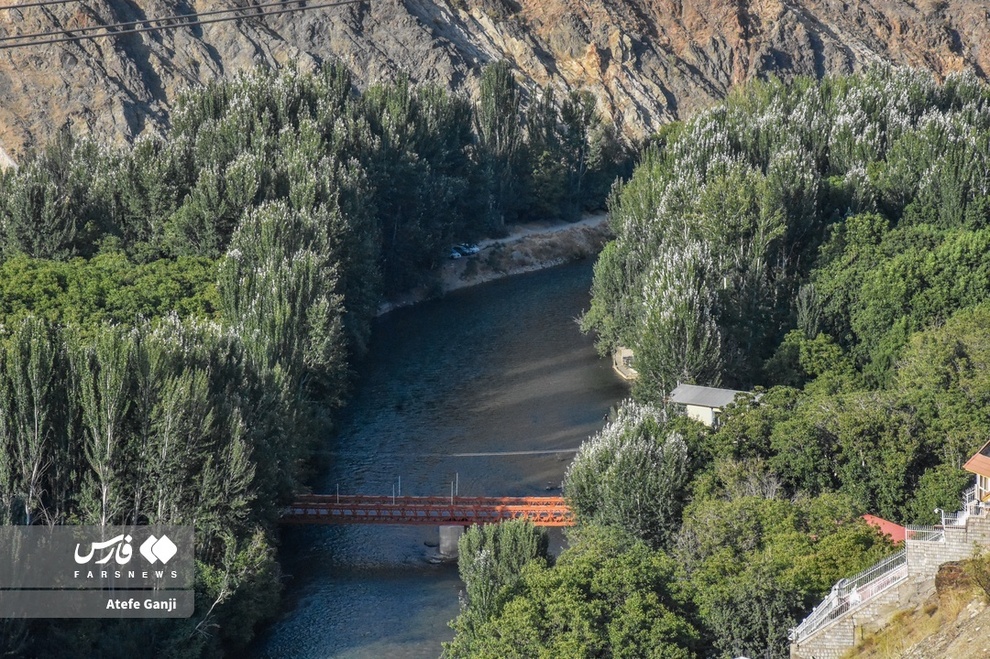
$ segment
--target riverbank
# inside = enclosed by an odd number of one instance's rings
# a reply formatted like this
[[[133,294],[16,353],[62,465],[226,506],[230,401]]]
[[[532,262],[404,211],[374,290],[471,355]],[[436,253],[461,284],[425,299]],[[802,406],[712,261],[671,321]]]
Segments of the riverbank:
[[[586,216],[576,223],[559,223],[541,222],[515,226],[508,237],[493,239],[487,239],[478,243],[480,250],[476,255],[446,262],[440,270],[437,279],[431,284],[419,287],[399,297],[382,303],[379,307],[377,316],[381,316],[395,309],[412,305],[425,300],[440,297],[449,292],[510,276],[544,269],[594,256],[612,236],[605,212]]]

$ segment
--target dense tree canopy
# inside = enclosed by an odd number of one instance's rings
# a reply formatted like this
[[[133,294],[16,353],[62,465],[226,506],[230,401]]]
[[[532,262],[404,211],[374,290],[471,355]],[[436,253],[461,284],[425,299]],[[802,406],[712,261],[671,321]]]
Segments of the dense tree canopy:
[[[617,238],[597,265],[593,303],[584,324],[597,332],[603,352],[622,344],[636,347],[644,375],[640,393],[653,398],[669,390],[670,382],[696,380],[741,385],[772,383],[763,363],[774,354],[788,330],[802,324],[810,340],[823,330],[851,356],[870,384],[882,383],[910,334],[986,297],[983,231],[990,214],[990,91],[975,78],[958,74],[939,86],[925,74],[878,68],[859,77],[754,83],[736,92],[728,101],[664,132],[645,154],[632,179],[615,193],[609,207]]]
[[[540,564],[525,569],[516,595],[483,627],[454,640],[482,653],[509,652],[506,637],[538,657],[552,648],[570,656],[620,656],[622,647],[596,604],[602,591],[579,587],[584,582],[566,567],[594,550],[603,564],[615,554],[581,536],[590,523],[603,525],[642,556],[679,565],[664,590],[686,594],[681,607],[653,601],[649,611],[672,622],[652,646],[689,653],[699,647],[706,656],[788,656],[787,634],[837,581],[871,565],[892,550],[888,541],[859,517],[867,511],[901,523],[933,523],[934,508],[954,510],[968,481],[960,464],[990,436],[986,380],[990,286],[986,261],[990,220],[990,88],[970,75],[953,75],[940,85],[924,74],[882,67],[854,77],[755,82],[733,92],[725,102],[655,136],[629,181],[615,189],[609,204],[616,236],[599,257],[584,327],[595,332],[603,354],[625,345],[635,350],[637,403],[627,403],[602,433],[585,443],[567,474],[564,490],[578,514],[580,530],[553,568]],[[723,410],[718,428],[704,428],[659,407],[677,382],[754,389]],[[568,602],[567,623],[558,622],[557,602]],[[659,591],[640,582],[633,589],[645,595]]]
[[[446,657],[524,658],[539,657],[689,659],[696,656],[699,633],[689,620],[689,601],[678,579],[679,570],[677,562],[616,530],[603,527],[586,526],[571,538],[572,545],[550,569],[544,560],[528,562],[511,585],[505,587],[497,607],[480,625],[463,627],[464,613],[453,626],[459,631],[453,642],[445,647]],[[469,590],[474,586],[470,575],[466,575]]]
[[[733,94],[726,102],[660,134],[629,182],[615,192],[610,206],[617,239],[607,247],[596,268],[592,307],[583,322],[596,333],[603,353],[621,345],[634,346],[640,378],[636,392],[643,401],[657,401],[678,382],[794,387],[794,392],[771,392],[727,414],[723,428],[713,436],[712,453],[763,459],[788,494],[843,490],[864,509],[902,521],[930,521],[934,501],[952,508],[965,480],[958,468],[989,432],[977,389],[957,386],[951,368],[967,378],[986,331],[977,327],[990,292],[986,261],[990,200],[990,88],[972,77],[956,74],[940,85],[924,74],[881,68],[855,77],[755,83]]]
[[[953,508],[966,481],[960,463],[990,435],[987,336],[989,323],[990,89],[969,75],[953,75],[940,85],[924,74],[880,68],[855,77],[750,83],[721,104],[655,135],[631,178],[611,194],[611,220],[616,236],[596,264],[592,304],[583,321],[605,351],[632,346],[641,376],[631,402],[579,454],[563,486],[582,523],[557,561],[548,558],[544,536],[524,525],[468,533],[463,550],[467,598],[449,656],[612,657],[785,654],[785,633],[839,577],[870,565],[890,547],[858,518],[867,511],[901,522],[931,522],[934,507]],[[187,93],[177,105],[171,132],[117,150],[64,136],[0,175],[0,523],[192,523],[197,528],[197,614],[186,622],[6,624],[0,647],[31,656],[133,655],[150,639],[169,656],[207,656],[242,645],[276,605],[279,577],[273,549],[276,512],[311,469],[312,439],[326,433],[346,392],[349,357],[363,353],[379,298],[427,281],[454,239],[480,236],[536,214],[570,219],[600,201],[626,161],[624,147],[584,93],[524,95],[502,63],[486,70],[478,103],[402,79],[357,93],[345,68],[331,63],[315,73],[258,71]],[[677,381],[761,389],[725,409],[719,429],[706,429],[660,406]]]
[[[0,175],[0,524],[188,524],[196,526],[197,612],[188,622],[132,621],[103,635],[95,622],[10,624],[0,648],[29,656],[135,656],[150,638],[163,656],[213,656],[248,643],[258,622],[276,613],[280,583],[274,548],[278,508],[291,498],[313,467],[315,439],[325,437],[347,392],[350,359],[366,351],[371,322],[382,297],[428,281],[456,239],[474,239],[538,212],[570,219],[583,209],[602,206],[608,186],[629,160],[625,145],[603,126],[586,95],[542,104],[538,131],[522,107],[523,94],[504,63],[490,66],[478,104],[434,86],[414,86],[405,78],[357,92],[345,67],[331,62],[314,73],[258,70],[187,92],[177,102],[168,134],[144,137],[128,148],[110,148],[66,134]],[[533,196],[553,200],[534,211]]]

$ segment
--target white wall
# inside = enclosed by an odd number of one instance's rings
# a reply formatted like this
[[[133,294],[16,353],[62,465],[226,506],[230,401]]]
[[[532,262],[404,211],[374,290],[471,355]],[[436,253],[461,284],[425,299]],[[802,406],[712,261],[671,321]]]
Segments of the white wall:
[[[715,414],[713,408],[698,406],[686,405],[686,413],[688,417],[697,420],[710,427],[713,426]]]

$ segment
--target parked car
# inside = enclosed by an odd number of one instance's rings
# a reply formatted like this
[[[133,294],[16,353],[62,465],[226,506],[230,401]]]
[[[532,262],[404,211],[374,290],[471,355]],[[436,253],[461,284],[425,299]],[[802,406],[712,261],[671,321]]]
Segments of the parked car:
[[[449,258],[454,260],[459,259],[463,256],[462,255],[457,249],[453,248],[450,251]]]
[[[458,250],[463,254],[467,256],[476,254],[480,252],[479,246],[475,244],[461,244],[457,246]]]

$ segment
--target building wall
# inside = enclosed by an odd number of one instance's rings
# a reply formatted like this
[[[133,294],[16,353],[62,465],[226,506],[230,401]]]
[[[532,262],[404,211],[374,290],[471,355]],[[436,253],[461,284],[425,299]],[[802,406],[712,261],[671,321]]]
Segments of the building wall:
[[[714,409],[707,407],[696,406],[690,405],[685,405],[687,417],[697,420],[710,427],[714,425]]]
[[[613,354],[612,360],[613,368],[622,378],[630,381],[638,379],[639,374],[634,367],[634,354],[631,349],[619,346]]]

